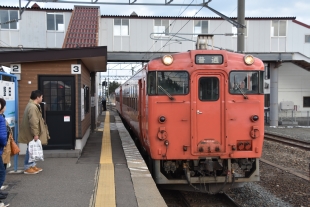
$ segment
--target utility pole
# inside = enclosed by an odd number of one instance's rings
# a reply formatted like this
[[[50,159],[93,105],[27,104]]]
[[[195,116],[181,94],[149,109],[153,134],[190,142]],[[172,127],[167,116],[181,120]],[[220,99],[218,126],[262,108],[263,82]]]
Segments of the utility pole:
[[[245,28],[240,27],[236,29],[238,34],[237,37],[237,52],[244,53],[245,49],[244,45],[245,39],[244,32],[245,34]],[[237,20],[239,24],[245,25],[245,0],[238,0],[238,15]]]
[[[106,90],[107,82],[106,81],[106,77],[105,79],[104,83],[105,81],[104,88],[104,95],[105,99],[107,99]]]
[[[108,103],[109,99],[109,87],[110,89],[109,84],[109,68],[108,70],[108,75],[107,88],[107,99],[106,99]]]

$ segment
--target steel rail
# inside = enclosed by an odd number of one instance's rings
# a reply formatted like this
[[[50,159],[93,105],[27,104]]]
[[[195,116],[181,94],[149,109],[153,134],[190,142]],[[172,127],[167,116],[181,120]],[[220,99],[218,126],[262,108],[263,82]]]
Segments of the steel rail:
[[[184,196],[181,192],[182,191],[175,191],[174,195],[177,199],[178,197],[182,203],[185,207],[191,207],[190,203]]]
[[[236,201],[231,198],[228,194],[224,193],[223,192],[222,197],[227,200],[228,200],[229,204],[228,202],[229,206],[236,207],[240,207],[242,206],[237,203],[236,202]]]
[[[310,150],[310,142],[303,141],[286,137],[279,135],[272,134],[268,133],[265,132],[264,138],[267,140],[270,140],[285,144],[287,145],[296,147],[308,150]]]
[[[310,181],[310,174],[308,178],[307,176],[291,170],[290,168],[283,167],[269,161],[262,158],[258,159],[261,160],[259,161],[269,165],[282,170],[289,173],[294,175],[298,177],[307,181]]]

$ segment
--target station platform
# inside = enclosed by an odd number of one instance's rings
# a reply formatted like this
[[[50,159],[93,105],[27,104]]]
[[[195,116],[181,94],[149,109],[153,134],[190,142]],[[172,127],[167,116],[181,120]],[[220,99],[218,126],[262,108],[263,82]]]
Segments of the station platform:
[[[156,186],[143,159],[117,113],[113,111],[102,112],[99,118],[100,124],[96,131],[92,132],[82,152],[83,153],[73,150],[49,150],[44,151],[45,161],[36,163],[38,167],[43,168],[43,171],[35,175],[29,175],[23,174],[23,168],[24,156],[18,155],[18,171],[14,172],[13,167],[8,168],[4,187],[6,187],[5,191],[9,193],[8,197],[2,202],[7,203],[14,207],[52,207],[56,206],[67,207],[101,207],[105,206],[110,207],[116,206],[121,207],[144,207],[157,206],[155,207],[167,206]]]
[[[43,172],[35,175],[29,175],[23,174],[23,169],[24,155],[18,155],[18,172],[13,172],[13,166],[7,169],[7,174],[4,186],[9,194],[3,202],[14,207],[52,207],[56,206],[67,207],[100,207],[104,206],[111,207],[115,206],[122,207],[155,207],[167,206],[151,176],[144,161],[120,118],[115,111],[108,111],[102,113],[99,117],[100,123],[96,131],[92,132],[82,152],[78,150],[48,150],[44,151],[45,161],[36,163],[38,167],[43,168]],[[287,136],[298,139],[307,140],[310,142],[310,127],[288,126],[281,126],[277,127],[265,126],[265,132]],[[12,165],[14,160],[12,156]]]

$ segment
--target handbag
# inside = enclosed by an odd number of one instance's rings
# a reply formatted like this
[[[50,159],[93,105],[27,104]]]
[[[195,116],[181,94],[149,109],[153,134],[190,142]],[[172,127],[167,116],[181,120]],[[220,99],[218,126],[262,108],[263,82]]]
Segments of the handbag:
[[[29,157],[29,162],[44,161],[43,152],[43,150],[42,145],[40,140],[39,139],[35,141],[35,140],[30,141],[28,145]]]
[[[11,133],[10,132],[9,139],[11,143],[10,142],[11,150],[11,156],[18,154],[20,151],[19,147],[18,146],[14,140],[14,138],[13,138]]]

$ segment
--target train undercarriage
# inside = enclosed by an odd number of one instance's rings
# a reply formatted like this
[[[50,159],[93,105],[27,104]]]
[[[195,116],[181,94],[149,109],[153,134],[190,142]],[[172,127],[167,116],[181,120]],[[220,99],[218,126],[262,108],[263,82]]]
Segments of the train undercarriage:
[[[223,159],[213,158],[211,159],[189,160],[152,160],[152,167],[150,170],[156,183],[161,185],[164,188],[192,191],[198,191],[213,194],[232,188],[242,187],[247,182],[259,181],[259,159],[255,158],[249,159]]]

